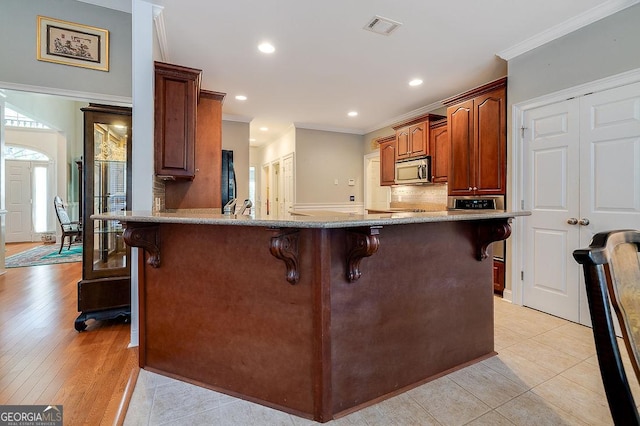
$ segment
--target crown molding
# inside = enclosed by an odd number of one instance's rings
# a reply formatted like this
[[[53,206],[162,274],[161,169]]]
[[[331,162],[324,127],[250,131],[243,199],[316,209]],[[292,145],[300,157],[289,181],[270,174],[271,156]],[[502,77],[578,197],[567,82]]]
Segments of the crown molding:
[[[132,98],[123,96],[112,95],[100,93],[83,92],[64,89],[39,86],[0,81],[0,88],[19,91],[53,95],[70,98],[72,100],[84,102],[105,103],[107,102],[116,106],[132,106]]]
[[[406,121],[418,116],[433,112],[435,110],[443,107],[442,101],[438,101],[433,103],[409,112],[393,118],[387,120],[374,127],[369,128],[365,130],[363,134],[367,134],[377,130],[397,124],[397,123]]]
[[[315,130],[350,134],[363,135],[366,133],[362,129],[348,128],[342,128],[336,127],[326,126],[310,123],[294,122],[293,124],[296,129],[300,129]]]
[[[159,6],[154,4],[152,7],[153,11],[153,17],[156,31],[156,35],[158,40],[161,59],[164,62],[170,62],[169,57],[168,43],[167,42],[166,31],[163,12],[164,8],[163,6]]]
[[[559,24],[533,36],[509,48],[497,53],[497,56],[508,61],[516,57],[536,48],[570,33],[640,2],[640,0],[611,0],[584,12]]]
[[[250,123],[253,119],[253,117],[244,116],[240,115],[226,114],[222,114],[222,120],[225,121],[239,122]]]
[[[120,11],[125,12],[131,14],[132,12],[132,7],[131,0],[79,0],[79,1],[97,6]]]

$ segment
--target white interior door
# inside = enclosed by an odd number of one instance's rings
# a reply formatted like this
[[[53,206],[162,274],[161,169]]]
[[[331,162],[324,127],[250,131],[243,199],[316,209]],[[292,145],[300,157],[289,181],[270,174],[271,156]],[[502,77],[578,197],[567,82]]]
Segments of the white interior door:
[[[595,233],[614,229],[640,229],[640,83],[625,86],[592,94],[581,99],[580,125],[581,129],[581,174],[580,178],[581,184],[580,198],[581,244],[586,247]],[[583,291],[581,301],[581,323],[590,324],[585,290]]]
[[[588,246],[594,233],[617,229],[640,229],[640,82],[629,85],[526,111],[523,121],[526,128],[524,140],[524,187],[525,207],[533,212],[525,222],[523,304],[582,324],[590,324],[589,314],[581,269],[571,256],[574,249]]]
[[[260,187],[261,195],[261,214],[268,215],[270,214],[270,199],[269,201],[270,193],[270,167],[268,164],[262,166],[261,173],[261,177],[260,181],[261,183]]]
[[[579,218],[579,128],[578,123],[579,101],[575,99],[526,111],[524,115],[524,188],[525,208],[533,213],[525,219],[523,304],[574,321],[579,321],[579,269],[572,257],[573,250],[579,246],[579,228],[567,222],[572,218]]]
[[[283,179],[283,212],[286,213],[290,212],[292,209],[294,201],[294,162],[293,155],[289,155],[283,159],[282,171]]]
[[[378,209],[382,210],[390,208],[390,187],[380,185],[380,159],[379,152],[377,156],[373,156],[365,157],[365,180],[366,184],[365,197],[365,209]]]
[[[32,241],[32,215],[31,196],[32,192],[31,183],[31,163],[27,161],[7,160],[5,165],[6,199],[6,207],[7,211],[6,220],[6,242],[21,242]]]
[[[589,231],[589,239],[595,232],[617,229],[640,229],[640,83],[609,90],[584,97],[581,104],[581,209],[581,216],[590,221],[589,225],[583,226],[583,230]]]
[[[272,162],[271,165],[271,184],[270,188],[271,192],[271,215],[278,217],[282,211],[280,191],[281,186],[280,177],[280,162]]]

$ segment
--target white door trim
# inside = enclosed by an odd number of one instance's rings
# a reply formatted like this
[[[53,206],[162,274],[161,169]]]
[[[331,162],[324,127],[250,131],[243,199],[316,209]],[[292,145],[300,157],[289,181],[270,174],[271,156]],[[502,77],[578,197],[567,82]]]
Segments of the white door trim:
[[[520,129],[523,125],[523,114],[527,110],[563,101],[567,99],[591,93],[598,92],[630,84],[640,82],[640,68],[579,85],[535,98],[512,105],[511,154],[511,172],[510,185],[512,189],[508,205],[513,206],[513,210],[521,210],[521,200],[524,200],[524,180],[522,175],[524,150],[522,148],[522,133]],[[504,298],[518,305],[522,305],[523,285],[521,278],[524,263],[523,254],[524,228],[517,219],[512,224],[511,244],[507,246],[507,255],[511,259],[512,265],[510,277],[511,291],[505,290]],[[525,211],[527,206],[523,206]]]

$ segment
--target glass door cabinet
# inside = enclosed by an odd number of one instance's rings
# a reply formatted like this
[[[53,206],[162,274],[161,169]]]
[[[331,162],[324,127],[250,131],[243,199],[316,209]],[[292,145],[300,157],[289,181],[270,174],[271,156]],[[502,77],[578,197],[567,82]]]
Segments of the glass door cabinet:
[[[88,319],[101,320],[119,318],[125,321],[130,320],[130,248],[123,242],[123,228],[121,223],[115,220],[95,220],[90,218],[94,214],[130,210],[131,202],[131,155],[132,149],[131,126],[131,108],[92,104],[82,109],[84,115],[84,147],[82,185],[84,190],[82,212],[83,234],[83,264],[82,279],[78,284],[78,309],[80,313],[74,324],[77,331],[85,331]]]

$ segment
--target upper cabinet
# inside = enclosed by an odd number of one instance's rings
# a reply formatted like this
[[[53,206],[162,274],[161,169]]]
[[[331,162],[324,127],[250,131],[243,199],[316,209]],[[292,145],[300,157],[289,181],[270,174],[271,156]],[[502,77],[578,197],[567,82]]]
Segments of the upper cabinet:
[[[431,167],[432,183],[445,183],[448,181],[449,161],[449,143],[446,119],[442,119],[431,124],[429,132],[429,152],[432,158]]]
[[[504,195],[506,183],[506,77],[443,101],[447,108],[447,127],[450,146],[450,161],[448,181],[448,195]]]
[[[396,132],[396,161],[401,161],[416,157],[430,155],[429,150],[429,129],[431,122],[445,117],[429,114],[428,114],[394,125],[393,128]]]
[[[155,62],[155,171],[158,177],[166,179],[193,179],[196,173],[195,160],[196,122],[197,104],[199,95],[201,79],[201,70],[159,62]]]
[[[396,145],[396,138],[395,134],[390,136],[384,137],[378,139],[380,154],[380,186],[386,186],[393,185],[395,182],[395,167]]]

